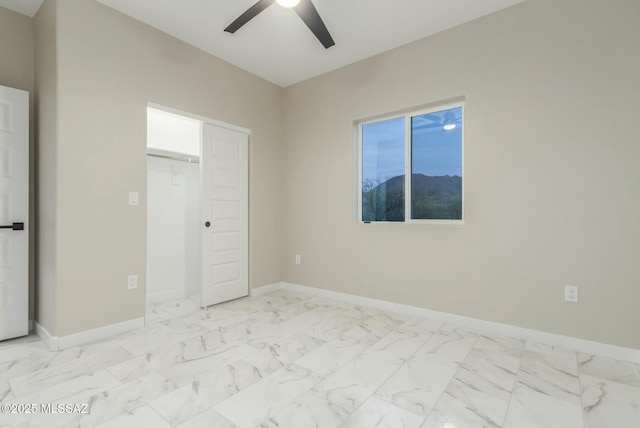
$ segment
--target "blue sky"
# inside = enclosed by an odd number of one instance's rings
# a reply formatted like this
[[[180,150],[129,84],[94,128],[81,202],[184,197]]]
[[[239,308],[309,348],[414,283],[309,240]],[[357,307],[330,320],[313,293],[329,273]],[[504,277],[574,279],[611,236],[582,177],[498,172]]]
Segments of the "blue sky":
[[[462,146],[462,127],[460,123],[453,131],[443,131],[441,126],[435,122],[436,116],[443,117],[445,112],[451,111],[457,119],[461,117],[461,108],[449,110],[412,118],[412,172],[431,176],[452,175],[462,176],[461,150]],[[393,177],[404,174],[405,157],[404,152],[404,134],[405,130],[404,117],[370,124],[363,125],[363,178],[383,182]],[[418,128],[425,125],[435,125],[425,129]]]

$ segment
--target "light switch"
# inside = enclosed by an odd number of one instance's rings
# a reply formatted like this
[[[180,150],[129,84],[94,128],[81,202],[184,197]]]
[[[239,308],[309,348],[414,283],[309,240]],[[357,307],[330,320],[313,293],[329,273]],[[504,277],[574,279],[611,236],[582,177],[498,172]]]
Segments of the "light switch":
[[[128,275],[127,282],[128,289],[136,289],[138,285],[137,280],[138,282],[138,278],[137,275]]]
[[[139,204],[139,196],[138,192],[129,192],[129,205],[130,205],[134,206]]]

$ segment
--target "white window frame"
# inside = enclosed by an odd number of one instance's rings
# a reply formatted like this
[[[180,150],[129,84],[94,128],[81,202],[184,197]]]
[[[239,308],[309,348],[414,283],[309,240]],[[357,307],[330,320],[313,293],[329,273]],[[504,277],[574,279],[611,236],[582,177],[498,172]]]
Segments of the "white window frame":
[[[357,131],[355,132],[357,140],[356,148],[357,162],[356,192],[357,196],[357,223],[370,225],[377,224],[415,224],[448,225],[460,226],[465,224],[465,183],[466,179],[465,166],[465,101],[460,101],[434,105],[430,107],[411,110],[400,113],[381,116],[356,122]],[[411,219],[411,212],[411,136],[411,118],[417,116],[454,108],[462,108],[462,133],[461,152],[462,174],[462,215],[460,220],[439,219]],[[362,221],[362,207],[363,155],[362,145],[363,127],[370,124],[404,117],[405,123],[405,221]]]

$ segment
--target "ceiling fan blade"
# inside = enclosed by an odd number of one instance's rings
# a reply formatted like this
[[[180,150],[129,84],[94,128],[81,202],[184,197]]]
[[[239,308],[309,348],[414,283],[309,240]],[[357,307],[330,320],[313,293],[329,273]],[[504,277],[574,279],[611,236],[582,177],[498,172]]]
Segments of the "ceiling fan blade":
[[[325,48],[326,49],[335,45],[335,43],[318,12],[310,0],[301,0],[299,4],[293,8],[299,16]]]
[[[260,0],[252,6],[241,15],[228,26],[224,30],[225,32],[234,33],[245,24],[252,19],[269,6],[273,4],[276,0]]]
[[[436,128],[441,128],[443,124],[439,123],[429,123],[431,124],[426,124],[414,126],[412,126],[412,130],[418,130]]]
[[[420,116],[432,121],[435,122],[441,123],[443,119],[439,116],[435,114],[425,114]]]

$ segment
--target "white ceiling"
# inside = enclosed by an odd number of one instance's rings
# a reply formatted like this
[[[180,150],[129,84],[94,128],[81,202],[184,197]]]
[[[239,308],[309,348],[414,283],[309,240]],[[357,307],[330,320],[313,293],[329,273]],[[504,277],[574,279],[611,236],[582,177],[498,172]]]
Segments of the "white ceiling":
[[[336,42],[335,46],[325,50],[294,11],[274,4],[261,13],[234,34],[225,33],[223,29],[258,0],[97,0],[103,3],[265,79],[284,87],[402,45],[524,1],[520,0],[312,0]]]
[[[283,87],[341,67],[519,3],[526,0],[312,0],[337,44],[326,51],[294,11],[273,4],[234,34],[225,33],[223,29],[258,0],[96,0],[104,4]],[[0,0],[1,5],[33,17],[43,0]]]
[[[0,7],[4,7],[15,11],[28,16],[33,17],[36,13],[42,4],[44,0],[0,0]]]

